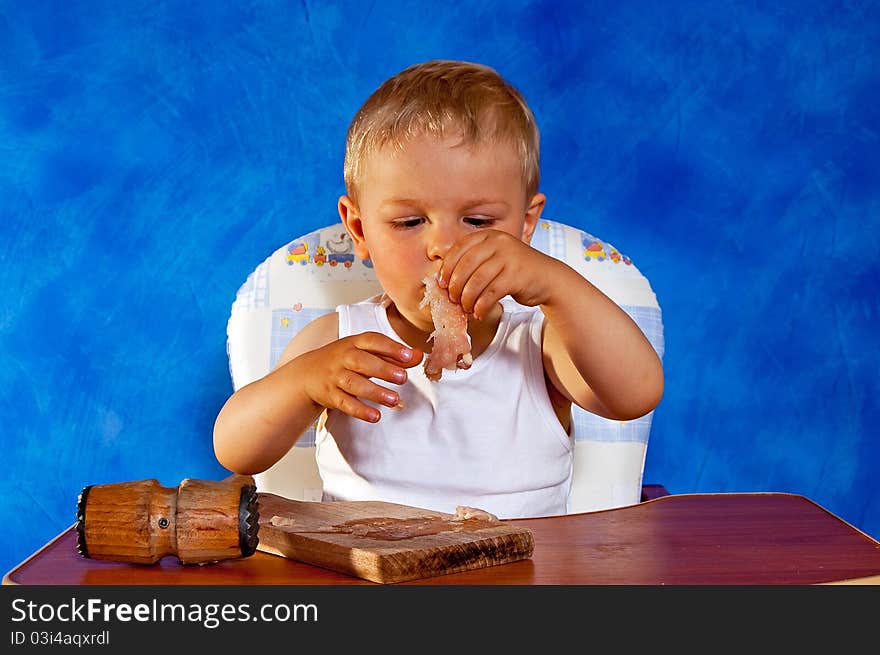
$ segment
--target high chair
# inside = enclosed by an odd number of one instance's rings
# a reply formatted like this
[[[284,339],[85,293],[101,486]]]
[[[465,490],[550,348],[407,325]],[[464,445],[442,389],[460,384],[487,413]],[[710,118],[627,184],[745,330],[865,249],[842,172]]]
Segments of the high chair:
[[[227,352],[234,391],[269,373],[292,337],[309,322],[340,304],[356,302],[381,292],[370,261],[355,258],[351,241],[340,221],[296,238],[276,250],[255,268],[236,293],[227,326]],[[568,508],[569,514],[631,505],[667,493],[662,485],[641,485],[653,413],[632,421],[610,421],[573,406],[573,476]],[[531,246],[570,265],[632,316],[662,358],[664,343],[661,309],[647,279],[627,256],[610,244],[579,229],[553,220],[540,220],[532,239]],[[298,500],[321,500],[322,484],[315,461],[315,425],[308,429],[284,457],[267,470],[254,476],[260,491]]]

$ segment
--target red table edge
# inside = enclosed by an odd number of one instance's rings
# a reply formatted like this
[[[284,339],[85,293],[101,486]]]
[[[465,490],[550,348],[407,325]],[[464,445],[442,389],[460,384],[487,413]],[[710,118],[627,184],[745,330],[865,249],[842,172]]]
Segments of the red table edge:
[[[743,496],[771,495],[796,497],[808,502],[842,523],[880,548],[880,541],[840,517],[816,502],[802,494],[787,492],[711,492],[709,493],[696,493],[670,494],[647,500],[631,505],[588,512],[581,512],[565,515],[561,515],[523,519],[507,519],[513,523],[528,521],[554,520],[567,517],[604,512],[610,512],[633,507],[647,503],[657,503],[679,497],[738,495]],[[20,586],[12,578],[15,572],[23,567],[53,545],[57,541],[76,528],[75,522],[40,548],[7,572],[3,577],[0,585],[7,585]],[[880,574],[871,576],[831,581],[817,584],[822,585],[880,585]]]
[[[71,531],[76,529],[76,521],[66,529],[62,531],[36,551],[22,561],[16,566],[9,570],[3,577],[0,585],[19,585],[11,577],[14,573],[28,564],[32,560],[38,557],[41,553],[50,548],[53,544],[61,539]]]

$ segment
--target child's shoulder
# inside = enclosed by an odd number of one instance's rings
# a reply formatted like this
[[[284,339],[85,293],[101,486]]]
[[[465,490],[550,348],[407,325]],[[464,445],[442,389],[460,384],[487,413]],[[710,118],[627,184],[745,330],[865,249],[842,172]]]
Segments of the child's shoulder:
[[[304,326],[302,330],[293,339],[301,338],[303,339],[322,338],[327,337],[328,341],[335,340],[338,336],[338,312],[332,311],[323,314]]]

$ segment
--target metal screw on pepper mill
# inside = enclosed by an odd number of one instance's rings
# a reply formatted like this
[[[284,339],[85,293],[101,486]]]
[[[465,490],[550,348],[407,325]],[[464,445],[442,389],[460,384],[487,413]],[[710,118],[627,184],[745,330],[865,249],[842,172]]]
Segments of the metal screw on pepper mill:
[[[86,558],[145,564],[154,564],[166,555],[176,555],[182,564],[200,564],[250,556],[254,553],[258,544],[258,496],[252,476],[233,475],[221,481],[207,481],[184,479],[177,488],[165,488],[155,479],[83,487],[77,501],[77,551]]]

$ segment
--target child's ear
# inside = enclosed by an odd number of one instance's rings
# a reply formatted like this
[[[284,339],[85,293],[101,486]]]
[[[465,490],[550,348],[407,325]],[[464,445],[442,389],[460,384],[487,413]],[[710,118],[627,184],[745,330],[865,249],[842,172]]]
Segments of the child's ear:
[[[536,193],[531,199],[526,211],[521,240],[526,243],[530,242],[546,203],[546,196],[541,193]]]
[[[356,255],[363,260],[368,259],[370,255],[365,241],[363,229],[363,223],[358,210],[352,199],[348,195],[344,195],[339,198],[338,207],[338,211],[346,230],[353,242]]]

